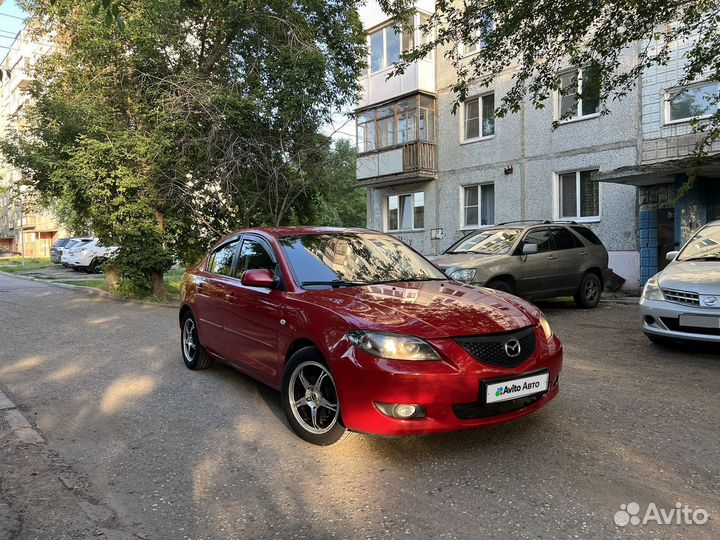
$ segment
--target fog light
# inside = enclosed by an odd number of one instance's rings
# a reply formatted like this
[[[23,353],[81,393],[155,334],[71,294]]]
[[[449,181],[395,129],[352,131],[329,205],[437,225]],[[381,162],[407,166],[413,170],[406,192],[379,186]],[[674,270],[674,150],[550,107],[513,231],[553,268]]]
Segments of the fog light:
[[[387,416],[395,418],[403,419],[420,418],[425,417],[425,408],[419,405],[407,404],[386,404],[377,402],[375,404],[380,411]]]
[[[652,325],[656,322],[655,321],[654,317],[647,315],[646,315],[644,319],[646,324],[648,325]]]

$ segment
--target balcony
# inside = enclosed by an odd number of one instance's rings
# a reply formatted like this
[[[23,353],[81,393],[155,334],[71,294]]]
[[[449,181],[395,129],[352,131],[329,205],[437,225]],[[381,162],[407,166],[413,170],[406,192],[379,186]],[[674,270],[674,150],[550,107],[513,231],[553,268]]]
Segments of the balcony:
[[[437,178],[436,156],[437,152],[435,143],[423,141],[414,141],[377,152],[357,156],[357,178],[359,185],[366,187],[378,187],[417,181],[429,181]]]

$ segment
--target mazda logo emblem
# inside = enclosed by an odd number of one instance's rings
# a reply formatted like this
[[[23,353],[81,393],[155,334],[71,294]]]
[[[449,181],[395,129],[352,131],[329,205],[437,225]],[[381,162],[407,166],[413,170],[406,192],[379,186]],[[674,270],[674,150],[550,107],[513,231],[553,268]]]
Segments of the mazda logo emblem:
[[[704,306],[705,305],[709,307],[713,307],[716,306],[718,302],[718,298],[715,296],[708,296],[703,299]]]
[[[516,357],[520,354],[521,350],[521,346],[518,340],[513,338],[509,340],[504,343],[504,349],[507,356],[512,357]]]

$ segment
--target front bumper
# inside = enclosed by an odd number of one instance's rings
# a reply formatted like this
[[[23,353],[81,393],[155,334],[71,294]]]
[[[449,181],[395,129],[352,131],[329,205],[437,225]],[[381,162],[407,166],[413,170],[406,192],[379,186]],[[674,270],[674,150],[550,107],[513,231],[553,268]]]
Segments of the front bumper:
[[[649,300],[641,297],[640,304],[640,312],[643,330],[647,334],[671,339],[701,341],[715,343],[720,343],[720,330],[691,327],[683,327],[679,325],[679,318],[682,314],[720,317],[720,309],[695,307],[661,300]]]
[[[352,348],[341,358],[330,363],[338,389],[343,422],[350,430],[387,436],[434,433],[501,424],[527,415],[543,407],[558,394],[563,352],[561,342],[554,336],[548,343],[538,327],[536,333],[536,352],[518,367],[511,369],[483,363],[474,358],[452,339],[429,340],[445,360],[424,362],[395,361],[377,358]],[[531,397],[484,406],[481,393],[482,381],[504,377],[521,377],[542,370],[548,370],[549,383],[547,392]],[[385,415],[374,405],[379,402],[389,404],[410,404],[423,406],[426,414],[425,418],[397,419]]]

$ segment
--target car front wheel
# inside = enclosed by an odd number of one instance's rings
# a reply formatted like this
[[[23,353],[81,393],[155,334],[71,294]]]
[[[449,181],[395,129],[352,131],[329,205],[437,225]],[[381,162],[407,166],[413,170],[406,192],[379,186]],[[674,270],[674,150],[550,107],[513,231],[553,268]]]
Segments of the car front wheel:
[[[597,306],[600,300],[602,289],[602,285],[599,279],[595,274],[588,272],[583,277],[579,288],[574,297],[575,303],[580,307],[586,309],[593,308]]]
[[[282,389],[282,404],[285,415],[292,428],[301,438],[310,443],[323,446],[332,444],[338,441],[348,433],[341,420],[337,389],[329,368],[319,351],[313,347],[306,347],[294,353],[288,362],[284,373]]]

